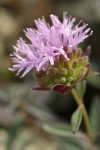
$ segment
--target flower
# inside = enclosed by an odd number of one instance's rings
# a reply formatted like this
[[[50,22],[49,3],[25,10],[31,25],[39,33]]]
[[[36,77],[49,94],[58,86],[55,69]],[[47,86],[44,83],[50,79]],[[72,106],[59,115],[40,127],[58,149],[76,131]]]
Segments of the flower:
[[[81,22],[74,27],[74,23],[76,19],[69,16],[68,16],[66,12],[64,12],[63,17],[63,22],[61,23],[58,17],[54,15],[51,14],[50,16],[52,23],[51,27],[45,20],[44,17],[41,19],[35,20],[35,24],[37,29],[28,28],[24,31],[26,36],[30,41],[28,44],[21,38],[18,40],[16,46],[13,46],[14,50],[14,52],[10,55],[13,63],[12,67],[9,70],[18,72],[17,73],[18,76],[21,71],[24,71],[21,77],[24,77],[31,69],[35,68],[36,70],[36,76],[38,81],[41,86],[47,87],[51,87],[55,85],[56,84],[62,84],[66,85],[71,84],[69,85],[74,84],[77,80],[82,79],[85,77],[89,69],[87,69],[89,65],[88,64],[88,56],[85,55],[79,47],[78,49],[78,44],[82,42],[93,33],[89,27],[88,29],[88,24],[84,23]]]

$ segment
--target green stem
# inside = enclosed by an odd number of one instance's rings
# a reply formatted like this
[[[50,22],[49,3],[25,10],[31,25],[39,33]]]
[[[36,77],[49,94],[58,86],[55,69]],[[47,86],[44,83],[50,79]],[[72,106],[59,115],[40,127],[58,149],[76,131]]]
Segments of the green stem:
[[[71,93],[73,96],[78,106],[82,106],[82,109],[81,109],[83,113],[83,117],[86,130],[88,136],[92,144],[95,145],[93,144],[94,142],[94,138],[91,131],[90,123],[88,115],[85,107],[83,102],[79,96],[74,88],[71,90]]]

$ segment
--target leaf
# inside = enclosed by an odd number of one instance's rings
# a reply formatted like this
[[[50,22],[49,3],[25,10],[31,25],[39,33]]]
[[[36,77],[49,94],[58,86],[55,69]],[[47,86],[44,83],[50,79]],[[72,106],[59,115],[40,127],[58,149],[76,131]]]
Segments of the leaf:
[[[92,130],[94,134],[94,135],[98,133],[99,131],[100,133],[100,97],[96,96],[95,96],[92,102],[90,112],[90,121]]]
[[[83,138],[85,142],[85,138],[86,138],[86,142],[88,143],[87,141],[88,141],[86,137],[80,132],[77,133],[79,134],[73,134],[71,128],[68,124],[63,124],[65,123],[61,124],[57,123],[55,124],[44,124],[43,127],[44,130],[49,133],[57,136],[58,138],[59,145],[59,149],[64,150],[66,150],[67,147],[68,150],[88,150],[88,148],[86,149],[87,145],[85,144],[84,146],[83,142]]]
[[[77,134],[73,134],[71,128],[68,124],[56,122],[57,123],[43,124],[42,129],[47,132],[58,137],[57,138],[56,137],[57,143],[59,143],[59,149],[64,150],[68,149],[69,150],[87,150],[91,149],[91,145],[89,140],[83,133],[79,132]]]
[[[79,132],[77,134],[73,134],[72,131],[71,126],[66,123],[61,123],[57,122],[55,123],[47,123],[46,125],[46,123],[42,125],[42,129],[48,133],[61,138],[76,138],[74,139],[79,138],[79,139],[83,138],[83,133]]]
[[[73,133],[76,133],[78,130],[82,121],[82,111],[81,110],[82,106],[80,106],[73,114],[71,118],[71,124]]]
[[[82,81],[84,82],[78,82],[76,85],[76,89],[79,96],[83,99],[84,93],[85,95],[86,87],[86,80]]]
[[[62,137],[69,137],[69,136],[73,137],[72,131],[70,126],[68,124],[60,123],[51,123],[53,124],[49,123],[51,124],[43,124],[42,129],[43,127],[43,130],[51,134]]]
[[[16,117],[15,115],[14,121],[13,119],[12,123],[8,129],[8,135],[7,146],[7,150],[12,150],[12,145],[16,137],[18,129],[19,129],[22,124],[22,120],[21,116]]]
[[[87,144],[88,142],[88,140],[83,138],[81,139],[80,137],[79,139],[75,138],[69,138],[65,139],[63,138],[59,140],[59,144],[60,142],[61,144],[59,149],[64,150],[66,150],[67,147],[67,150],[90,150],[91,149],[91,145]]]
[[[72,87],[73,86],[67,86],[62,84],[58,84],[58,85],[53,86],[52,90],[53,88],[53,91],[59,92],[63,94],[67,94],[70,90]]]

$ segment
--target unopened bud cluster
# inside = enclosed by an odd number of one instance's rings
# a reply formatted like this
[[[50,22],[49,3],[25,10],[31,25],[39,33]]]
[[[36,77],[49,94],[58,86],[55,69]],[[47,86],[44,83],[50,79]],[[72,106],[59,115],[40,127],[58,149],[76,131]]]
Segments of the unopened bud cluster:
[[[76,82],[80,81],[85,80],[89,72],[89,69],[88,56],[84,55],[81,49],[79,47],[77,50],[73,50],[69,54],[67,48],[64,48],[65,51],[69,59],[69,62],[68,60],[66,61],[65,57],[61,55],[59,58],[55,58],[55,62],[54,65],[49,64],[46,70],[37,71],[35,75],[36,75],[37,80],[41,87],[53,87],[53,86],[58,84],[62,84],[66,86],[73,86]]]

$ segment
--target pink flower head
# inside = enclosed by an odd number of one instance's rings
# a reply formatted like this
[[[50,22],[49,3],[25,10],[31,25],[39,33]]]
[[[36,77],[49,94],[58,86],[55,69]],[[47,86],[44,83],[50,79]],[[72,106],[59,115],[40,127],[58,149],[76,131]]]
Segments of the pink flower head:
[[[82,26],[77,25],[74,27],[73,27],[75,20],[75,18],[72,18],[68,16],[67,15],[66,11],[63,15],[63,20],[62,24],[57,16],[51,14],[50,17],[52,22],[52,26],[50,28],[49,24],[47,24],[44,18],[36,20],[35,21],[35,22],[37,29],[35,29],[27,28],[25,32],[26,37],[30,40],[30,43],[28,44],[21,38],[18,40],[16,46],[14,46],[14,52],[10,55],[13,63],[13,67],[8,69],[12,71],[17,71],[17,76],[23,69],[24,71],[21,77],[24,77],[31,69],[35,68],[37,71],[46,70],[47,66],[50,65],[54,65],[55,63],[55,58],[59,58],[59,56],[63,55],[67,62],[69,59],[64,49],[64,47],[66,47],[69,54],[73,49],[76,50],[77,50],[78,44],[88,37],[92,34],[92,32],[90,28],[87,28],[88,24],[83,23]]]

